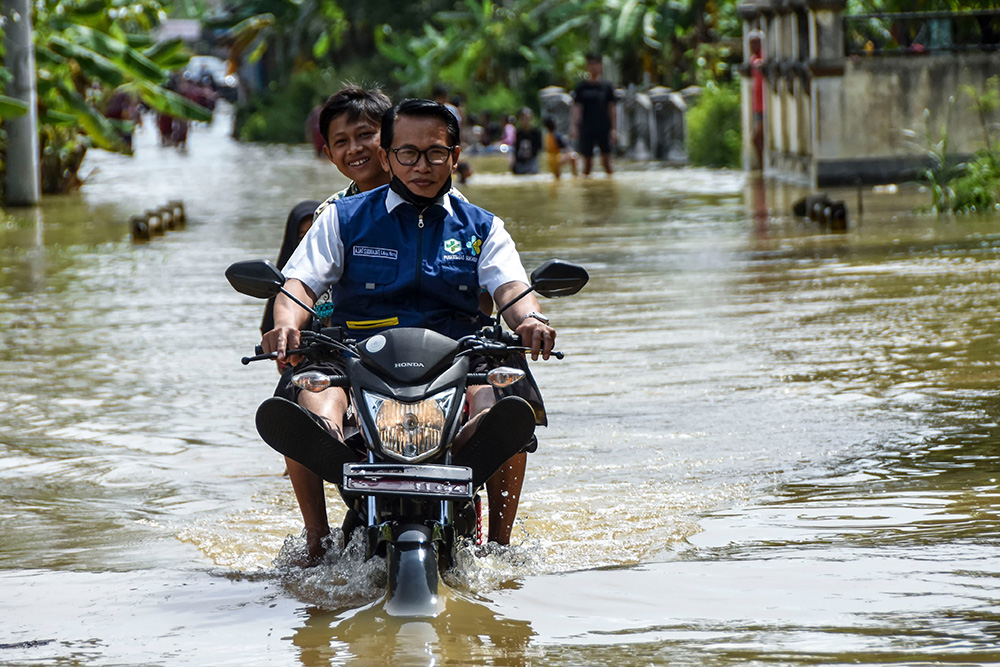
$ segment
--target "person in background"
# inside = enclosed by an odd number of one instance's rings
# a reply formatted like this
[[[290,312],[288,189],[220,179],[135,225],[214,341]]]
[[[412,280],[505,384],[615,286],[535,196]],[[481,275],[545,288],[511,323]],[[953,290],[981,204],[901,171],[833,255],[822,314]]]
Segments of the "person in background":
[[[313,146],[316,156],[318,157],[323,155],[323,148],[326,142],[320,127],[319,118],[324,104],[316,104],[310,111],[307,117],[304,128],[306,141]]]
[[[568,164],[574,177],[577,176],[577,155],[569,146],[569,142],[565,136],[557,132],[555,120],[551,117],[547,117],[543,120],[543,124],[546,129],[545,146],[549,169],[556,180],[560,179],[562,165]]]
[[[578,83],[572,94],[574,101],[571,118],[570,138],[579,141],[578,150],[583,159],[583,174],[588,177],[592,171],[593,153],[595,146],[600,150],[603,168],[608,175],[612,175],[611,151],[617,139],[616,126],[616,95],[614,85],[602,79],[603,71],[602,56],[597,53],[589,53],[586,57],[588,77]]]
[[[434,86],[432,95],[434,100],[443,105],[453,114],[461,126],[463,119],[462,113],[459,108],[459,105],[455,103],[454,99],[449,99],[449,92],[447,86],[439,83]]]
[[[542,139],[541,132],[533,123],[533,113],[530,108],[524,107],[519,114],[519,123],[515,134],[514,159],[512,166],[512,171],[515,175],[538,174],[538,161],[537,157],[542,148]]]
[[[498,123],[494,120],[490,111],[484,110],[479,115],[479,124],[482,128],[481,143],[483,147],[488,147],[500,137],[502,130]]]
[[[455,169],[459,184],[466,184],[474,173],[474,169],[470,163],[466,161],[460,161]]]
[[[502,130],[500,142],[504,145],[513,148],[515,141],[516,133],[517,129],[516,124],[516,118],[512,115],[508,116],[505,124]]]
[[[749,62],[751,74],[752,90],[752,141],[755,153],[755,160],[754,169],[763,169],[764,130],[764,91],[763,68],[762,36],[759,31],[752,31],[749,36],[750,54]]]
[[[133,94],[119,90],[113,94],[107,103],[104,114],[107,118],[124,122],[117,130],[131,152],[133,146],[133,136],[134,128],[142,125],[142,118],[138,100]]]

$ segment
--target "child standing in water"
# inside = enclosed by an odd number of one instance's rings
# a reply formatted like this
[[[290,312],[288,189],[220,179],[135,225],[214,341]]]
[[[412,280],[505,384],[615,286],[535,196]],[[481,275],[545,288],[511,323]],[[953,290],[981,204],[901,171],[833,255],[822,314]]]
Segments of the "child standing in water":
[[[549,168],[556,180],[560,179],[562,165],[568,164],[574,177],[577,176],[577,154],[569,148],[568,142],[565,136],[557,132],[554,118],[546,117],[543,122],[546,129],[545,146]]]

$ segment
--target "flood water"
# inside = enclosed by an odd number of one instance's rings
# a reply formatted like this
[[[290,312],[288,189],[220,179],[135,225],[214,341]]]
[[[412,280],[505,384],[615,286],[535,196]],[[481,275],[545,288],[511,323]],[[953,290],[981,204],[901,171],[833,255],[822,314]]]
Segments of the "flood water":
[[[0,235],[0,665],[707,665],[1000,664],[1000,482],[997,382],[1000,378],[1000,217],[939,219],[909,213],[925,196],[913,191],[877,192],[843,192],[854,217],[851,231],[839,235],[789,215],[795,188],[755,185],[740,173],[625,165],[613,180],[513,179],[484,163],[463,192],[507,221],[529,270],[551,256],[588,266],[592,282],[574,298],[544,302],[567,358],[533,365],[551,416],[529,470],[513,546],[466,554],[449,580],[445,612],[434,621],[401,623],[385,616],[380,605],[381,565],[348,550],[305,572],[287,564],[299,547],[301,520],[281,461],[255,435],[252,414],[278,378],[271,364],[240,365],[257,340],[262,303],[235,293],[222,276],[229,262],[277,255],[286,213],[298,199],[323,198],[345,184],[332,165],[313,158],[309,148],[242,145],[227,139],[224,121],[192,131],[187,153],[158,147],[150,129],[138,136],[136,158],[91,153],[83,167],[90,180],[80,194],[50,199],[37,211],[10,211]],[[188,226],[139,245],[129,240],[128,216],[174,199],[185,201]],[[331,523],[340,524],[340,502],[329,496]]]

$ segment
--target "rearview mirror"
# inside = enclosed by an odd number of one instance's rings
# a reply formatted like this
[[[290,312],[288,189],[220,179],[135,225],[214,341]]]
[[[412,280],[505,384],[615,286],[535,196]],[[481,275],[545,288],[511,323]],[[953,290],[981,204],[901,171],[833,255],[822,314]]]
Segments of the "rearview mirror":
[[[269,260],[248,260],[234,263],[228,267],[225,273],[226,277],[234,289],[241,293],[252,297],[265,299],[275,296],[280,293],[285,282],[283,274]]]
[[[532,288],[540,295],[549,298],[569,296],[577,293],[588,283],[589,276],[586,270],[581,266],[560,260],[554,259],[545,262],[533,271],[530,277]]]

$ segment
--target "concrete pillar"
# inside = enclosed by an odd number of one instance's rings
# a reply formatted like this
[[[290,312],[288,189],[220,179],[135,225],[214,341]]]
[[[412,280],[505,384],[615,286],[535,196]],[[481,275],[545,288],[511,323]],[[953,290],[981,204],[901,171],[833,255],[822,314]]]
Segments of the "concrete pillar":
[[[37,123],[37,96],[34,51],[32,40],[31,1],[27,0],[3,0],[3,10],[6,54],[5,63],[14,76],[6,90],[7,95],[26,103],[28,110],[26,114],[17,118],[5,119],[4,123],[8,136],[6,173],[6,203],[10,206],[33,206],[38,204],[40,199],[39,147]]]
[[[555,120],[557,132],[569,135],[571,113],[573,102],[572,98],[563,88],[556,86],[549,86],[539,91],[539,99],[542,118],[550,117]]]
[[[810,169],[810,180],[813,187],[818,187],[821,165],[824,159],[838,158],[842,141],[843,81],[845,66],[842,14],[846,6],[846,0],[807,0],[810,24],[810,33],[809,37],[810,53],[809,67],[812,78],[811,146],[809,152],[812,157]]]

